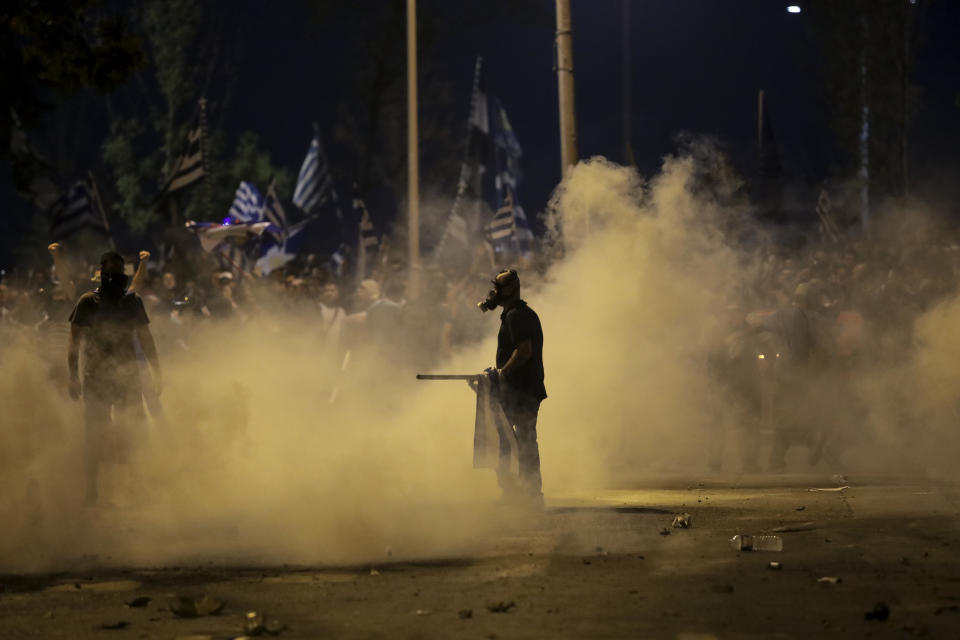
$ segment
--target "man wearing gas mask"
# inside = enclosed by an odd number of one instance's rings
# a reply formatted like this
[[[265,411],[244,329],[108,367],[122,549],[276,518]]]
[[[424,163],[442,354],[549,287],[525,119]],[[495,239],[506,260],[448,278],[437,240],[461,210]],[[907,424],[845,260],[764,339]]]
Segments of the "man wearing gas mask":
[[[543,334],[539,318],[520,296],[520,282],[517,272],[511,269],[501,271],[493,281],[494,288],[478,306],[483,311],[493,310],[498,306],[503,308],[496,355],[496,369],[487,371],[495,381],[501,404],[508,422],[514,428],[518,445],[519,487],[513,484],[507,473],[501,473],[499,479],[506,500],[525,499],[538,506],[543,504],[541,473],[536,428],[539,405],[547,396],[544,385],[544,370],[542,358]],[[501,458],[509,453],[509,444],[501,440]]]
[[[127,292],[128,277],[124,272],[124,260],[117,252],[107,252],[100,258],[100,288],[81,296],[69,318],[71,327],[68,354],[71,396],[75,401],[81,398],[81,383],[79,375],[79,349],[83,344],[83,370],[82,393],[85,411],[85,437],[84,456],[87,504],[96,504],[98,496],[98,474],[102,462],[125,463],[129,448],[131,432],[142,399],[136,351],[137,340],[150,366],[155,390],[159,395],[162,377],[155,345],[142,301],[136,294]]]

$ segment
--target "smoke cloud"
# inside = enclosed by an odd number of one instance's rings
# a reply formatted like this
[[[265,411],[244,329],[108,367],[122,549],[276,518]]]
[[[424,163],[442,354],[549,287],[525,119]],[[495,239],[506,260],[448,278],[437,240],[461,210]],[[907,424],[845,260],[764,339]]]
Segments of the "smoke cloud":
[[[290,313],[269,311],[245,323],[196,325],[189,349],[160,352],[165,371],[164,420],[143,427],[131,465],[106,479],[106,495],[128,508],[90,510],[82,507],[83,406],[67,399],[62,373],[52,379],[48,369],[61,364],[43,359],[18,330],[3,338],[0,396],[3,445],[0,449],[0,517],[15,533],[0,540],[0,571],[67,569],[84,563],[151,566],[190,562],[339,564],[486,552],[493,535],[525,524],[493,507],[498,491],[493,471],[471,469],[474,396],[464,383],[415,382],[409,359],[388,357],[382,344],[352,354],[347,370],[327,353],[311,319]],[[737,187],[701,152],[666,159],[660,173],[647,182],[633,170],[596,157],[573,168],[551,198],[552,225],[563,232],[564,255],[541,277],[521,269],[523,294],[542,320],[547,392],[538,423],[545,495],[569,489],[603,486],[632,475],[703,472],[717,446],[735,460],[741,413],[711,372],[707,355],[726,351],[724,318],[734,297],[764,269],[764,255],[731,239],[730,226],[742,222],[743,206],[726,203]],[[916,452],[905,472],[949,473],[956,448],[956,398],[960,397],[960,340],[950,328],[960,320],[960,300],[951,298],[918,318],[914,343],[896,365],[863,370],[855,381],[863,425],[847,459],[851,469],[880,470],[912,441]],[[474,373],[493,363],[498,314],[486,314],[489,338],[436,365],[437,372]],[[830,396],[825,410],[848,400]],[[409,344],[425,343],[424,336],[410,335]],[[705,170],[715,181],[704,189]]]

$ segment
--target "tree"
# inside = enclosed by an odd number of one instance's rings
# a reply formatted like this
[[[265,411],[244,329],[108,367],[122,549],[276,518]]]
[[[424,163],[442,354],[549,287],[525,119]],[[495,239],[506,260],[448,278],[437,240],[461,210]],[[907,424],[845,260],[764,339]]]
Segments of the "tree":
[[[26,192],[37,174],[48,170],[46,161],[25,140],[26,134],[42,128],[43,118],[56,105],[88,88],[107,94],[121,85],[144,63],[142,45],[122,16],[102,12],[96,0],[6,0],[0,9],[0,155],[7,155],[12,149],[15,187]]]

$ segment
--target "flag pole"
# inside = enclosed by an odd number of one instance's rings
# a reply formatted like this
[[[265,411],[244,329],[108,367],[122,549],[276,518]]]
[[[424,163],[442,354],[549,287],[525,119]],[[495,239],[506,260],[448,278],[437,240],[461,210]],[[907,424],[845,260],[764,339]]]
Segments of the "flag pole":
[[[419,292],[420,267],[419,214],[419,175],[417,89],[417,67],[416,0],[407,0],[407,52],[408,136],[408,230],[409,252],[409,274],[407,299],[415,299]]]
[[[108,235],[109,245],[111,249],[115,250],[116,248],[106,213],[101,200],[99,192],[92,170],[88,170],[88,179],[90,184],[90,188],[92,192],[92,199],[95,201],[98,212],[100,214],[101,220]]]
[[[570,0],[556,0],[556,17],[557,21],[556,42],[556,69],[558,76],[559,110],[561,145],[562,176],[568,168],[576,164],[578,156],[574,102],[574,74],[572,40],[572,19],[570,5]]]

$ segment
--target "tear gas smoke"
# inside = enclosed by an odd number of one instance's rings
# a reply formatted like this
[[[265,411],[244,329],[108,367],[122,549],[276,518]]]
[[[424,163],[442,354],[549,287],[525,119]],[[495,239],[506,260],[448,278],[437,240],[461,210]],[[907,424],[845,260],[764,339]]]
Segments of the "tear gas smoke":
[[[82,406],[67,399],[64,379],[48,375],[47,365],[22,339],[3,338],[0,386],[2,448],[0,517],[12,533],[0,540],[0,570],[38,570],[76,566],[85,554],[99,564],[154,565],[202,560],[254,563],[351,563],[384,561],[387,547],[398,558],[485,552],[493,535],[526,524],[506,519],[491,504],[498,493],[493,472],[470,469],[474,396],[466,386],[416,383],[407,359],[393,360],[382,344],[353,355],[347,375],[325,351],[315,326],[301,317],[270,311],[246,323],[196,326],[189,351],[163,351],[165,423],[144,427],[129,476],[115,476],[107,493],[133,508],[92,512],[82,507]],[[706,468],[711,448],[736,448],[738,412],[709,371],[707,354],[724,347],[723,314],[733,295],[759,276],[764,263],[755,250],[736,246],[726,229],[742,210],[721,204],[700,183],[697,154],[667,160],[652,181],[598,157],[573,168],[552,197],[553,222],[563,230],[565,254],[534,287],[532,274],[520,268],[523,295],[542,318],[548,399],[542,404],[539,430],[545,494],[565,488],[597,486],[652,472],[695,472]],[[894,458],[908,425],[927,468],[947,472],[946,462],[956,451],[955,398],[960,397],[956,331],[960,305],[955,299],[933,309],[917,323],[918,348],[895,366],[868,372],[857,379],[873,437],[852,447],[857,464]],[[492,362],[498,317],[486,314],[488,340],[453,354],[437,371],[478,372]]]

